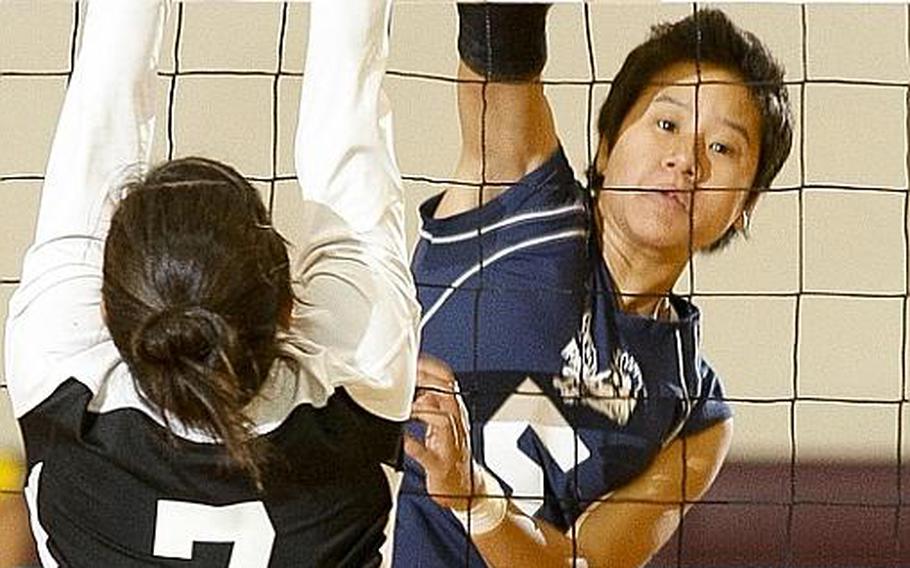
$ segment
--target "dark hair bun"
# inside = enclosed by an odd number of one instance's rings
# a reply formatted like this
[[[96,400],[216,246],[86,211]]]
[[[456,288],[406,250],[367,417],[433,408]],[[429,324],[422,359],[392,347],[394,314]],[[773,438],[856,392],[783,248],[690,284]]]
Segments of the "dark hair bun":
[[[129,183],[112,216],[104,248],[102,293],[108,330],[131,375],[138,395],[161,416],[167,434],[176,434],[170,423],[207,433],[224,444],[229,464],[243,469],[259,487],[261,468],[267,461],[245,410],[268,378],[275,361],[294,362],[281,352],[278,331],[284,322],[280,317],[293,302],[287,248],[277,231],[261,229],[269,224],[269,213],[255,188],[236,170],[220,162],[193,157],[167,161]]]
[[[209,361],[216,353],[230,344],[233,334],[229,325],[221,316],[202,307],[194,306],[181,308],[168,308],[150,316],[138,329],[133,339],[133,351],[137,361],[147,365],[161,366],[176,365],[188,362],[209,366],[215,361]]]

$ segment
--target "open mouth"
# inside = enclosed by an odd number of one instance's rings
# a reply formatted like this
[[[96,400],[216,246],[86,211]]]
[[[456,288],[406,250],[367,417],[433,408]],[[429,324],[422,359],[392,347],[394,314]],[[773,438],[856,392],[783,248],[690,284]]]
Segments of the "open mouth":
[[[651,192],[657,197],[662,200],[666,200],[670,204],[686,212],[688,211],[689,192],[674,189],[662,188],[657,188],[657,191]]]

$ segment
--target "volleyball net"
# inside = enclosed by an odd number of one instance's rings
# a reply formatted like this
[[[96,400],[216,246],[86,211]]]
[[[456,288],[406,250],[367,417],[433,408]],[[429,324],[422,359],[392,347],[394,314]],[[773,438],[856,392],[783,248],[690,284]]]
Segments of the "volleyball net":
[[[578,173],[588,170],[597,147],[596,115],[627,52],[645,38],[652,23],[677,20],[703,7],[720,7],[739,25],[760,37],[783,64],[795,118],[793,149],[784,168],[757,206],[751,238],[717,254],[695,255],[675,291],[693,300],[705,313],[703,350],[725,380],[727,401],[736,412],[736,436],[731,455],[714,488],[694,507],[653,565],[910,565],[910,456],[907,377],[910,179],[910,7],[899,5],[615,4],[604,1],[556,4],[549,17],[550,56],[543,80],[567,155]],[[300,236],[292,222],[300,207],[292,149],[309,13],[306,3],[195,3],[175,4],[168,22],[161,67],[156,160],[191,154],[210,156],[234,165],[262,192],[278,228],[293,242]],[[19,262],[29,241],[50,141],[77,51],[82,7],[78,3],[12,3],[0,5],[0,128],[6,141],[0,157],[0,223],[7,238],[0,246],[0,299],[4,306],[18,282]],[[415,239],[418,203],[448,187],[472,185],[451,177],[459,146],[456,110],[455,8],[448,2],[397,3],[392,28],[392,60],[387,82],[395,113],[397,151],[407,188],[409,233]],[[4,379],[0,376],[0,398],[6,398]]]

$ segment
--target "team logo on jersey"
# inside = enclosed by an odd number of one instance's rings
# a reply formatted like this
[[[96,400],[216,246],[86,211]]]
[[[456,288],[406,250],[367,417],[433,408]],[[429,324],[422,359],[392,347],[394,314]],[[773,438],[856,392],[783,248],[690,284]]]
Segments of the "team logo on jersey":
[[[600,412],[616,423],[622,426],[627,424],[639,400],[647,395],[639,365],[631,353],[619,348],[614,349],[611,360],[607,369],[600,371],[596,348],[591,332],[591,312],[584,315],[580,332],[566,346],[561,353],[564,363],[561,376],[554,377],[554,386],[569,404],[582,404]]]

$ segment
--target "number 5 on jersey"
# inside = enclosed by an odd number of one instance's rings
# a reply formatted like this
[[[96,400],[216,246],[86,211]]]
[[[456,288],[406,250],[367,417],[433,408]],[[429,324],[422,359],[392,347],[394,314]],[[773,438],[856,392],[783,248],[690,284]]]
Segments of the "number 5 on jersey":
[[[553,403],[531,379],[526,379],[483,426],[485,465],[511,487],[515,505],[527,515],[533,516],[543,503],[545,476],[539,458],[527,454],[520,448],[519,441],[528,429],[536,435],[546,453],[566,474],[591,455],[589,448],[584,444]]]

